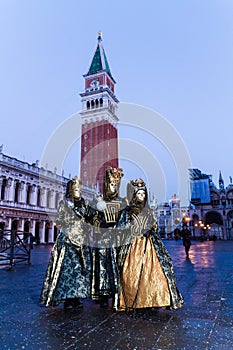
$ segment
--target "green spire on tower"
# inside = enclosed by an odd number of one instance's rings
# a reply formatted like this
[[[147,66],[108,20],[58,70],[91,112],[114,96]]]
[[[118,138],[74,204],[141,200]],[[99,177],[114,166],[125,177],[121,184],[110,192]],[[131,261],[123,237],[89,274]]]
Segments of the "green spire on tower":
[[[96,50],[94,55],[88,72],[87,75],[91,75],[97,73],[101,71],[105,71],[112,77],[110,69],[106,55],[103,47],[102,40],[102,32],[99,32],[98,35],[98,41]]]

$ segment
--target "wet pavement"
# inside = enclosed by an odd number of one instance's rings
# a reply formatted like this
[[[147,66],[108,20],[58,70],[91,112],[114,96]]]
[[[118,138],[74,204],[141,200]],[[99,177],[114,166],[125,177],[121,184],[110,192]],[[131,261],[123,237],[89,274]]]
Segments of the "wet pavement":
[[[114,313],[110,310],[100,309],[99,305],[92,301],[84,300],[84,309],[70,310],[64,310],[63,305],[53,308],[47,308],[39,306],[39,297],[52,246],[35,246],[32,252],[31,265],[21,263],[15,266],[13,272],[8,272],[5,267],[0,267],[0,348],[11,350],[15,349],[38,350],[52,349],[59,350],[75,349],[114,350],[147,350],[186,350],[233,349],[233,241],[217,241],[193,242],[190,251],[190,260],[186,259],[182,241],[164,241],[164,242],[173,260],[177,283],[185,301],[182,309],[171,311],[159,309],[138,311],[135,318],[124,313]]]

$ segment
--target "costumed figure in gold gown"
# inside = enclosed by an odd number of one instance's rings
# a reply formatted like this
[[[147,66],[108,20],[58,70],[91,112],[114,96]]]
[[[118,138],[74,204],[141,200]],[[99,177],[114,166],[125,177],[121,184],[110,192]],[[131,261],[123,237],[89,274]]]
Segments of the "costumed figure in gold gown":
[[[58,235],[53,247],[47,269],[40,298],[40,303],[46,306],[54,306],[64,302],[64,308],[83,307],[79,299],[82,298],[90,297],[90,287],[91,263],[90,248],[83,243],[90,231],[81,213],[85,213],[86,209],[86,204],[81,195],[82,184],[78,177],[75,177],[68,182],[65,197],[60,203],[56,220],[56,224],[59,229]],[[80,212],[78,213],[73,210],[78,207]]]
[[[175,309],[182,306],[183,299],[177,287],[171,257],[157,233],[157,221],[147,203],[148,196],[146,186],[142,178],[129,182],[127,189],[127,195],[129,202],[129,206],[123,211],[118,223],[118,228],[128,230],[128,243],[121,247],[118,259],[118,267],[120,272],[121,286],[121,290],[119,294],[119,310],[127,310],[141,308],[161,307],[171,309]]]

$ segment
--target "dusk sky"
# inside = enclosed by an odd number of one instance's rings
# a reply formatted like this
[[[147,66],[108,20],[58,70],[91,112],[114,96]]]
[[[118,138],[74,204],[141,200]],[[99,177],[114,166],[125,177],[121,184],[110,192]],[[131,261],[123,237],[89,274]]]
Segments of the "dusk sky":
[[[176,137],[181,139],[190,158],[191,166],[213,176],[213,180],[217,184],[220,169],[226,186],[233,173],[233,166],[231,154],[233,147],[232,129],[233,131],[233,0],[155,0],[141,2],[131,1],[87,1],[71,0],[67,1],[53,0],[0,0],[0,97],[1,132],[0,143],[4,145],[3,153],[31,163],[41,159],[43,151],[54,132],[65,120],[81,110],[80,93],[84,88],[83,74],[87,72],[97,44],[98,30],[103,32],[103,43],[113,77],[116,81],[116,95],[121,103],[129,103],[160,115],[165,123],[174,129],[174,153],[177,144]],[[165,194],[158,195],[159,202],[168,198],[174,193],[179,194],[177,163],[182,161],[182,154],[178,161],[172,153],[164,155],[170,147],[163,143],[153,140],[139,132],[133,113],[130,127],[124,128],[119,125],[119,137],[144,146],[154,155],[165,178]],[[141,175],[143,164],[140,159],[127,163],[119,153],[121,165],[127,178],[135,178],[141,176],[159,178],[154,164]],[[79,171],[79,157],[80,147],[78,142],[71,148],[64,165],[65,176],[74,175]],[[147,130],[151,121],[150,117],[144,122]],[[158,193],[160,188],[153,188],[152,192]]]

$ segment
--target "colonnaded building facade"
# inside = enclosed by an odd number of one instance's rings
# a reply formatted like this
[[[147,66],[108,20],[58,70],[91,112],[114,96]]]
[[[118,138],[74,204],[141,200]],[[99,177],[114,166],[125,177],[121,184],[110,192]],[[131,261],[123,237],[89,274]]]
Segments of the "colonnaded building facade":
[[[53,242],[57,234],[57,229],[54,223],[58,205],[64,194],[68,179],[57,174],[56,171],[52,171],[38,167],[38,162],[31,164],[3,154],[3,147],[0,148],[0,188],[1,192],[0,203],[0,228],[8,230],[18,230],[26,232],[31,232],[35,237],[37,242],[45,243],[49,242]]]
[[[53,243],[57,235],[57,229],[55,222],[59,202],[63,199],[66,189],[66,185],[70,178],[65,177],[56,173],[56,169],[53,171],[40,167],[38,162],[31,164],[9,156],[3,153],[3,145],[0,148],[0,189],[1,193],[0,202],[0,229],[9,230],[15,230],[32,233],[35,238],[37,243]],[[95,189],[83,186],[83,191],[85,198],[91,200],[95,192]]]

